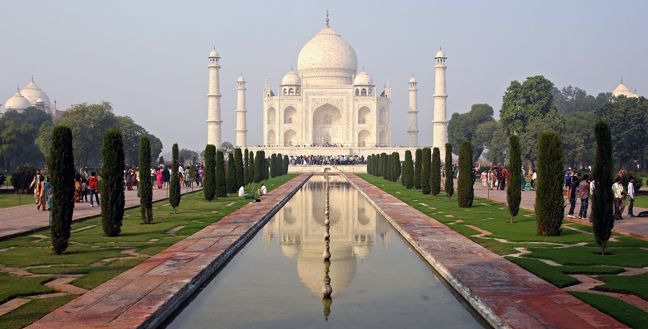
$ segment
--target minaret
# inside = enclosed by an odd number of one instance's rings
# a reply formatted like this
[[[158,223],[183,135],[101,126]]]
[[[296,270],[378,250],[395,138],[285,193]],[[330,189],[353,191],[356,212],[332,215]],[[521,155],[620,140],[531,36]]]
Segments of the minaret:
[[[220,57],[215,48],[209,53],[209,63],[208,67],[209,71],[208,94],[208,120],[207,118],[208,134],[207,143],[215,146],[219,148],[222,142],[221,137],[221,125],[220,98],[219,73],[220,65],[219,61]]]
[[[247,141],[246,116],[245,95],[246,91],[245,84],[246,82],[242,74],[241,74],[237,82],[237,95],[236,118],[237,125],[236,132],[236,146],[243,148],[247,146]]]
[[[418,115],[417,106],[417,82],[413,74],[409,81],[409,95],[408,118],[408,146],[414,148],[418,147],[418,134],[417,113]]]
[[[447,142],[447,132],[446,109],[446,98],[447,100],[445,77],[446,67],[445,63],[446,57],[443,51],[439,50],[435,56],[435,82],[434,105],[433,128],[433,139],[432,146],[439,148],[441,156],[443,157],[445,153],[445,145]]]

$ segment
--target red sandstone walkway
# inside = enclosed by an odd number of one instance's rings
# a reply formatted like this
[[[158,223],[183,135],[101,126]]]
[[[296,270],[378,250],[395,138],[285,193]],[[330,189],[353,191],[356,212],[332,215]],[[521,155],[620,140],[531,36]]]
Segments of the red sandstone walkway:
[[[24,205],[20,206],[3,208],[0,209],[0,239],[2,239],[44,228],[49,227],[48,212],[36,210],[36,205]],[[101,208],[95,204],[95,207],[91,207],[89,202],[83,203],[76,203],[73,215],[73,221],[84,219],[101,214]],[[130,208],[140,205],[136,190],[128,191],[125,191],[125,208]],[[153,189],[153,201],[158,201],[168,197],[168,189]],[[193,190],[182,187],[182,193],[188,193]],[[194,192],[203,188],[193,188]]]
[[[311,174],[302,174],[273,190],[258,203],[251,203],[179,242],[135,267],[108,281],[51,313],[27,328],[71,328],[156,328],[182,303],[188,298],[222,266],[272,217],[309,178]]]
[[[382,213],[411,245],[481,314],[495,327],[526,328],[627,328],[607,315],[501,257],[473,242],[467,238],[353,174],[347,174],[349,181],[359,189]]]
[[[630,217],[626,216],[627,208],[625,213],[624,211],[624,220],[619,221],[615,221],[614,231],[620,234],[631,236],[645,240],[648,240],[648,218]],[[485,198],[489,198],[490,200],[502,203],[506,203],[506,191],[496,190],[488,190],[480,185],[482,184],[476,184],[474,187],[476,197]],[[522,191],[521,208],[534,211],[535,205],[536,191]],[[572,219],[565,217],[565,219],[574,222],[587,225],[591,225],[588,220],[584,220]],[[648,209],[644,208],[634,207],[634,213],[637,214]],[[565,214],[569,209],[569,203],[566,199],[565,206]],[[580,200],[578,200],[576,206],[576,215],[580,207]],[[590,203],[590,208],[587,213],[591,214],[591,201]]]

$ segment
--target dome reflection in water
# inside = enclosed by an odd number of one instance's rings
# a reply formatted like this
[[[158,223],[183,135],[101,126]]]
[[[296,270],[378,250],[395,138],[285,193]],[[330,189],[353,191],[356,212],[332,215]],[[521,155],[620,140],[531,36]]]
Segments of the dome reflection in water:
[[[377,210],[341,176],[331,175],[330,179],[328,241],[326,237],[327,230],[326,201],[326,180],[324,176],[314,176],[302,188],[168,326],[172,328],[427,328],[478,328],[483,326],[435,275],[433,270],[406,244]],[[330,259],[326,260],[326,251],[330,252]],[[326,294],[330,287],[332,295]]]

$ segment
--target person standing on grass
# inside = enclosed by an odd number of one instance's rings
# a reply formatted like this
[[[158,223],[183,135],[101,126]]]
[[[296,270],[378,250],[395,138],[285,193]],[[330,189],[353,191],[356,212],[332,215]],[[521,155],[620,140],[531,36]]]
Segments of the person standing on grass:
[[[621,176],[617,176],[615,180],[615,182],[612,186],[613,193],[614,197],[614,201],[615,219],[618,220],[622,220],[621,206],[623,202],[624,191],[623,188],[622,182],[622,178]]]
[[[627,195],[629,200],[628,211],[628,216],[632,217],[636,216],[633,213],[633,209],[635,197],[634,179],[633,175],[629,177],[629,182],[627,188]]]
[[[587,214],[590,192],[590,186],[589,175],[585,174],[582,180],[578,186],[578,195],[581,201],[581,205],[578,218],[581,219],[587,219]]]
[[[90,207],[94,207],[93,199],[94,201],[95,197],[97,202],[98,207],[100,203],[99,200],[98,179],[95,172],[91,172],[90,178],[88,180],[88,189],[90,192]]]
[[[575,218],[574,213],[576,205],[576,192],[578,188],[579,184],[577,174],[573,174],[575,175],[571,176],[571,181],[568,187],[568,195],[570,204],[570,208],[568,213],[568,217],[571,218]]]

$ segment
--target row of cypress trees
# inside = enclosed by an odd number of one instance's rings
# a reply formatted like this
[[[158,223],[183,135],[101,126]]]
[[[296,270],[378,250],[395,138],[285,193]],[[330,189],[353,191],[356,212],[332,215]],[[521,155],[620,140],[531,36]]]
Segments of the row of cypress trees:
[[[289,159],[287,155],[282,156],[280,152],[279,154],[272,154],[270,160],[270,177],[277,177],[285,175],[288,173]]]

